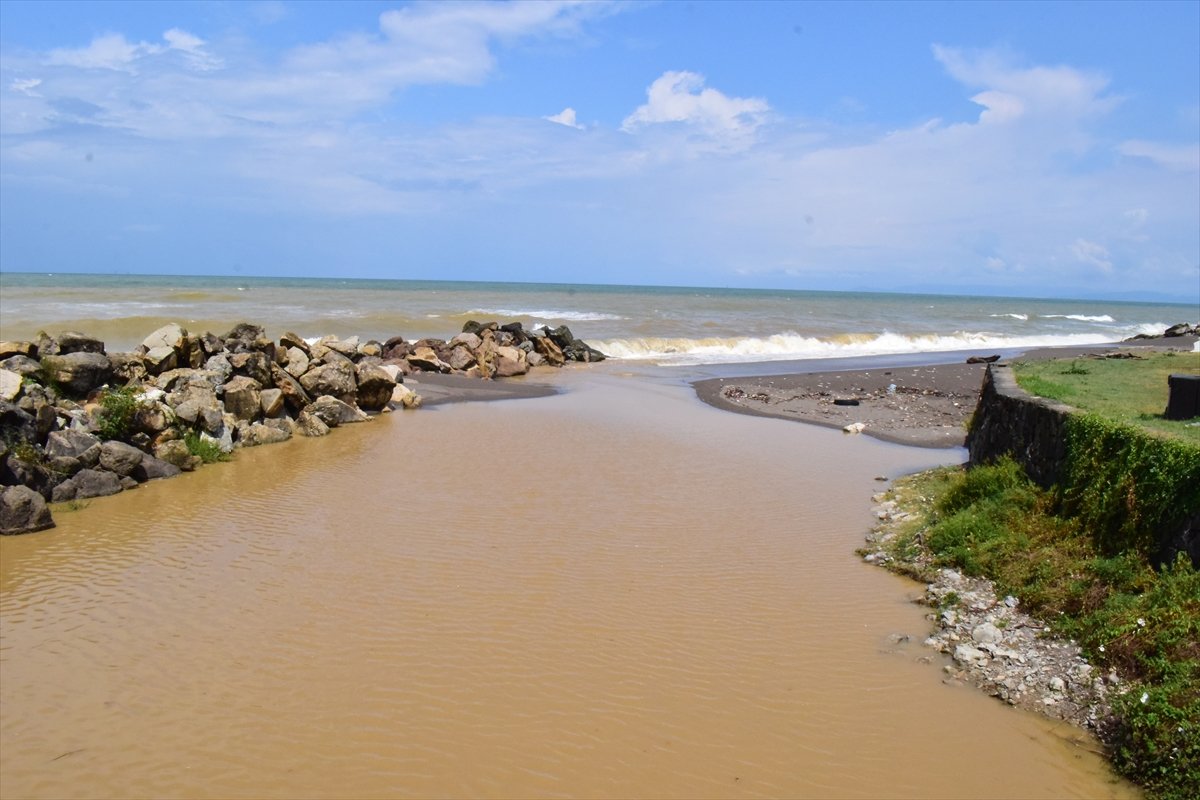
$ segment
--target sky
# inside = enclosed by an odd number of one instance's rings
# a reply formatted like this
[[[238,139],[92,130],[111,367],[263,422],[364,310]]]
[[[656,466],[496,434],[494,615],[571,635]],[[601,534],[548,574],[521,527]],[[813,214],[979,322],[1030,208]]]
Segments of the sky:
[[[247,275],[607,283],[1158,299],[1200,304],[1200,3],[508,2],[0,2],[0,271]]]

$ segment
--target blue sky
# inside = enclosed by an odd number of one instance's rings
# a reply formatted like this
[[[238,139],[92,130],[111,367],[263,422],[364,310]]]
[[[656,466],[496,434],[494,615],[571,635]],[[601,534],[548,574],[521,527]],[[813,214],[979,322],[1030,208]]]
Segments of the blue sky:
[[[1138,295],[1200,303],[1200,3],[613,3],[18,2],[0,1],[0,270],[471,279],[986,293],[1080,297]]]

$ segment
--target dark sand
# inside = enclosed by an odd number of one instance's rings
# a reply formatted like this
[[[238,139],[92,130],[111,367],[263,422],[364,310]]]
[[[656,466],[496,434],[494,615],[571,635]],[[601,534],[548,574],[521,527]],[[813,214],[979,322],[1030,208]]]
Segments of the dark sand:
[[[975,410],[987,364],[954,363],[914,367],[884,367],[873,369],[708,379],[693,384],[701,400],[718,408],[743,413],[789,419],[836,428],[862,422],[862,433],[890,442],[923,447],[958,447],[964,445],[968,421]],[[1147,348],[1192,351],[1195,336],[1146,339],[1092,347],[1047,348],[1020,354],[1020,359],[1068,358]]]

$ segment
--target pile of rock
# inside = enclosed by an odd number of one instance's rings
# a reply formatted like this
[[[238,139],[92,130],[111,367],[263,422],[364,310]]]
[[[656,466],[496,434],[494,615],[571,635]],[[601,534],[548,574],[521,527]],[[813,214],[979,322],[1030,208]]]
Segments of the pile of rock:
[[[53,526],[46,502],[63,502],[113,494],[146,481],[196,469],[203,454],[283,441],[295,435],[322,436],[339,425],[370,420],[370,414],[420,406],[420,397],[403,384],[404,375],[422,371],[453,372],[489,378],[523,375],[536,365],[561,366],[567,361],[600,361],[605,356],[575,338],[566,327],[528,332],[519,324],[469,323],[452,340],[424,339],[411,343],[398,336],[384,342],[328,337],[310,341],[289,332],[272,342],[258,325],[240,324],[223,336],[190,333],[178,324],[166,325],[150,335],[132,352],[106,352],[104,342],[81,333],[41,334],[36,342],[0,342],[0,487],[0,533],[23,533]]]

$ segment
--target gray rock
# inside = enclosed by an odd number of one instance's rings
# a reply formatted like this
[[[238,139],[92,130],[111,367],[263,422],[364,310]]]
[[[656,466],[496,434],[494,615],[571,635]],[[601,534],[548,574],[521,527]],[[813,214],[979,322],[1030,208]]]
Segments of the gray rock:
[[[385,407],[390,401],[396,382],[386,370],[379,366],[365,363],[359,365],[357,369],[357,403],[360,408],[370,410],[379,410]]]
[[[311,396],[331,396],[347,404],[355,404],[357,397],[357,385],[354,366],[349,361],[340,361],[313,368],[301,378],[300,383]]]
[[[230,355],[229,360],[236,374],[243,375],[259,382],[260,385],[269,385],[271,378],[272,359],[262,352],[256,351],[251,351]]]
[[[11,535],[34,532],[54,527],[55,523],[44,499],[40,494],[25,486],[9,486],[0,491],[0,535]]]
[[[285,367],[287,373],[298,379],[304,375],[308,370],[310,365],[310,360],[306,350],[302,350],[296,347],[291,347],[286,351],[287,359]]]
[[[144,482],[156,479],[174,477],[182,471],[180,467],[172,463],[148,454],[144,454],[142,460],[130,476],[139,482]]]
[[[270,417],[277,417],[283,412],[284,406],[284,399],[282,390],[275,388],[267,388],[260,391],[260,407],[263,416]]]
[[[169,347],[156,347],[147,351],[144,356],[144,363],[148,373],[152,375],[157,375],[179,368],[178,352],[174,349]]]
[[[81,463],[83,467],[93,467],[99,462],[102,446],[101,440],[93,434],[72,430],[50,432],[45,447],[45,454],[51,458],[65,458],[75,460]]]
[[[261,383],[247,376],[237,375],[224,385],[224,406],[226,410],[237,418],[243,420],[254,420],[262,413]]]
[[[955,647],[953,656],[955,660],[961,663],[969,665],[980,666],[985,665],[989,659],[988,655],[983,651],[966,644],[960,644]]]
[[[291,433],[274,426],[261,423],[250,424],[241,439],[242,447],[250,447],[281,442],[291,438]]]
[[[458,345],[452,348],[446,362],[452,370],[459,371],[463,371],[475,365],[476,359],[474,352],[465,345]],[[469,334],[459,334],[459,336],[472,336]]]
[[[166,405],[160,402],[143,402],[138,407],[133,416],[133,425],[139,431],[156,436],[174,424],[176,417],[175,413]]]
[[[35,416],[12,403],[0,401],[0,428],[5,434],[5,438],[13,442],[18,441],[33,443],[37,441],[37,425]]]
[[[29,378],[40,379],[42,368],[40,363],[32,358],[20,354],[16,354],[9,357],[0,362],[0,368],[14,372],[25,378]]]
[[[67,331],[60,334],[57,338],[58,354],[63,355],[74,353],[82,353],[103,354],[105,349],[103,341],[83,333]]]
[[[107,382],[112,374],[112,366],[108,358],[102,354],[89,352],[75,352],[64,355],[49,355],[42,358],[41,365],[47,377],[61,386],[70,394],[77,396],[84,396],[93,389]]]
[[[344,424],[367,421],[371,418],[359,409],[330,396],[326,395],[317,398],[311,405],[306,408],[307,412],[320,418],[325,424],[331,428]]]
[[[297,429],[300,434],[309,437],[315,437],[327,435],[330,431],[330,429],[321,418],[307,410],[301,412],[296,421]]]
[[[53,502],[63,502],[75,499],[82,499],[115,494],[123,490],[121,479],[113,473],[101,470],[83,469],[75,475],[54,488],[52,496]]]
[[[187,331],[176,323],[170,323],[159,328],[144,339],[142,345],[148,351],[152,351],[158,348],[167,348],[178,351],[183,349],[187,335]]]
[[[218,374],[220,383],[225,383],[233,376],[233,367],[229,360],[224,354],[219,353],[208,358],[204,365],[204,369]]]
[[[294,411],[298,412],[311,403],[312,399],[299,381],[277,365],[272,365],[272,377],[277,388],[282,392],[286,405]]]
[[[975,627],[972,631],[972,637],[975,642],[982,644],[995,644],[1002,640],[1002,633],[997,627],[990,623],[986,622]]]
[[[10,402],[16,399],[21,392],[23,384],[23,378],[21,374],[7,369],[0,369],[0,401],[6,401]]]
[[[121,477],[132,475],[146,454],[129,444],[115,440],[105,442],[101,448],[99,461],[100,467]]]
[[[192,471],[202,464],[202,459],[190,453],[185,442],[181,440],[171,440],[159,444],[155,449],[156,458],[173,465],[183,471]]]

